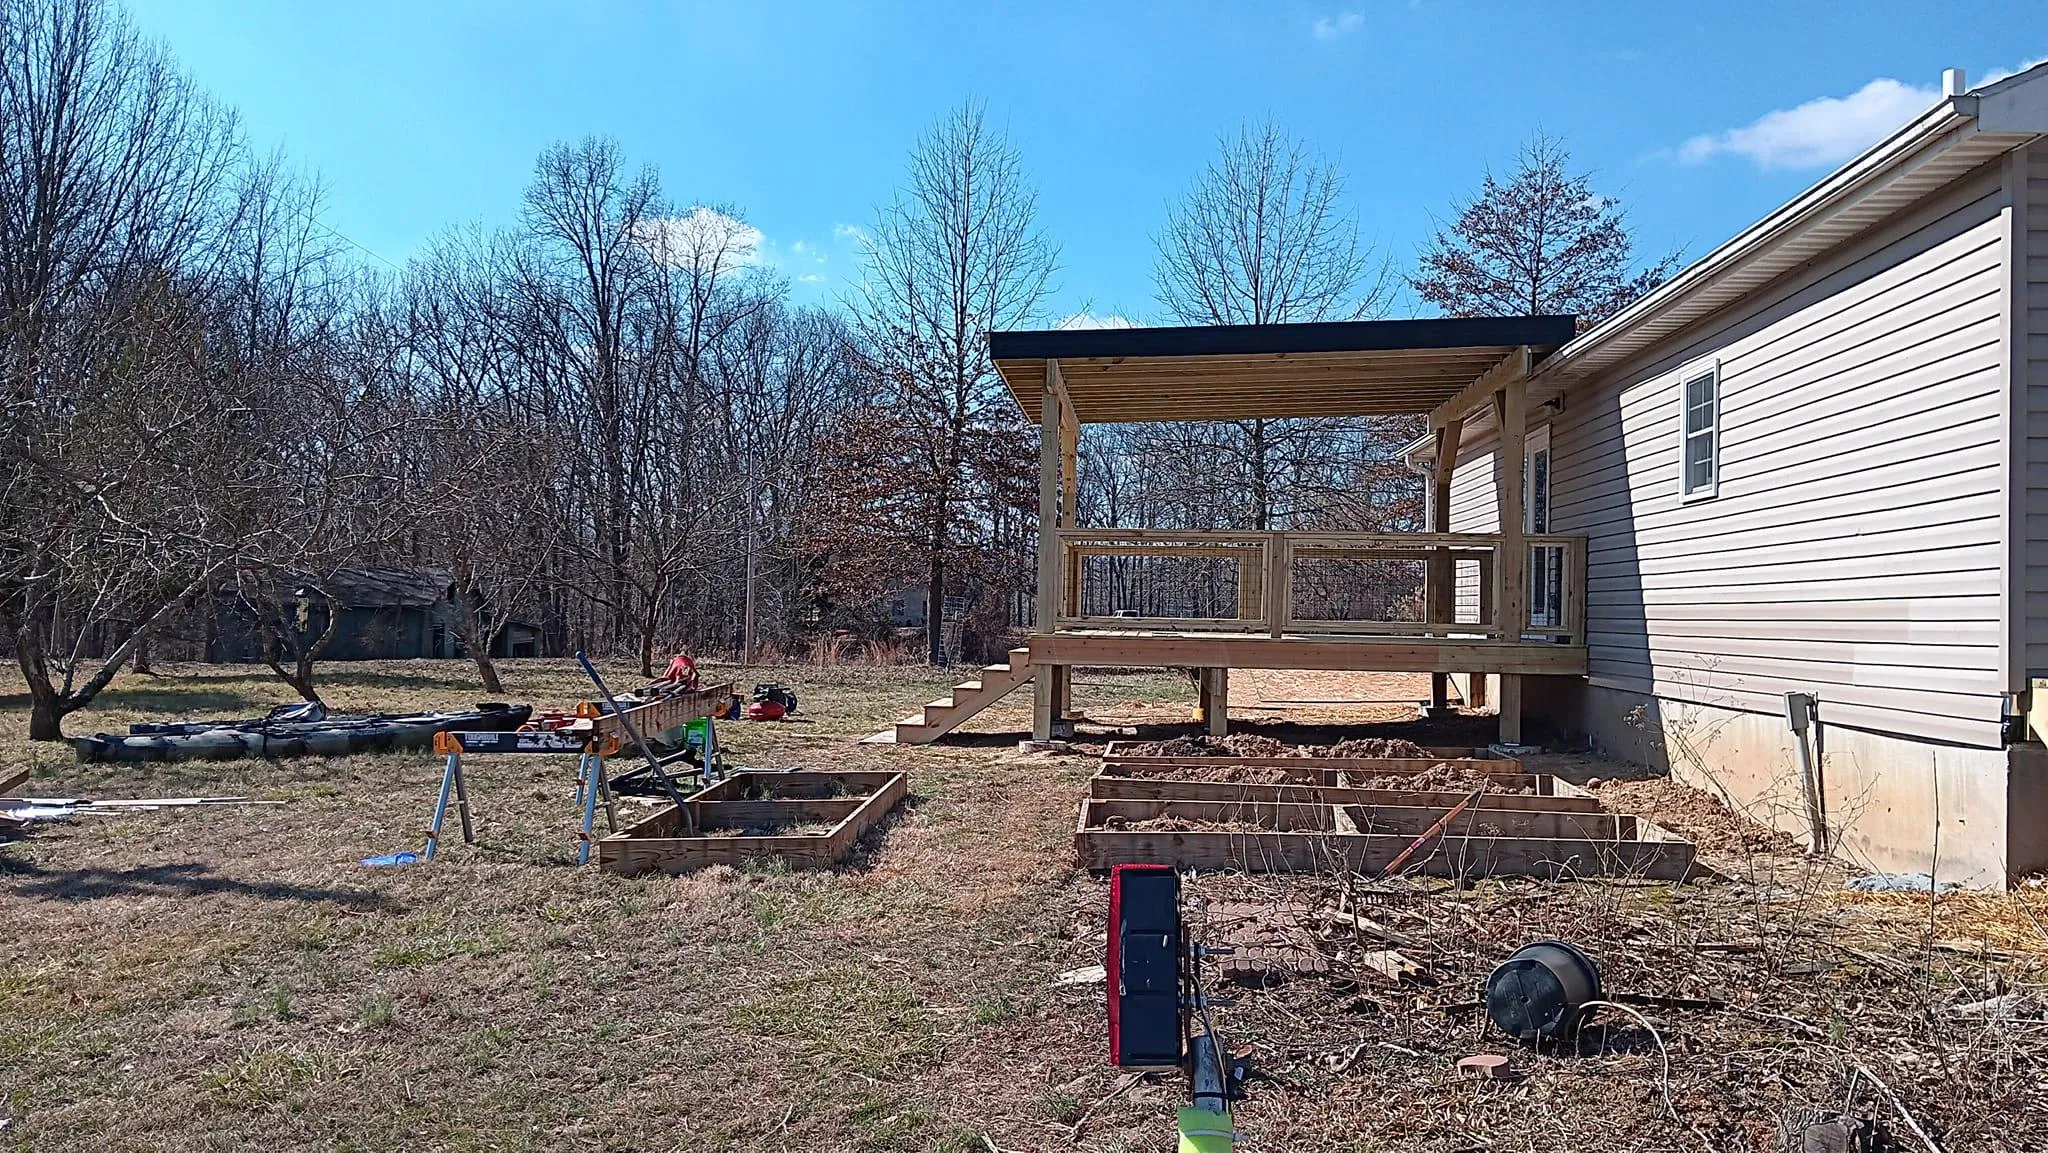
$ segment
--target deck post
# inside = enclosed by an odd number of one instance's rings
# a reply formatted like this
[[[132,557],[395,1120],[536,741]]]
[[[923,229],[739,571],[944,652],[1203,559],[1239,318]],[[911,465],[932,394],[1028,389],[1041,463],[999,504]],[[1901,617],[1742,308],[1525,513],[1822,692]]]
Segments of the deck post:
[[[1500,472],[1497,481],[1500,545],[1494,568],[1499,590],[1496,600],[1496,628],[1503,643],[1519,643],[1527,626],[1527,578],[1528,548],[1526,540],[1525,501],[1526,371],[1512,375],[1493,395],[1493,409],[1499,436]],[[1502,743],[1520,744],[1522,690],[1520,674],[1500,674],[1499,710]]]
[[[1062,568],[1058,532],[1064,418],[1062,400],[1064,389],[1057,359],[1046,359],[1040,421],[1040,448],[1038,573],[1034,633],[1053,634],[1063,598]],[[1047,668],[1033,672],[1034,692],[1033,739],[1052,740],[1058,708],[1057,677]]]
[[[1463,419],[1461,415],[1451,419],[1435,431],[1430,500],[1430,532],[1450,533],[1450,490],[1462,437]],[[1425,599],[1426,621],[1431,624],[1450,624],[1455,614],[1455,567],[1448,547],[1438,547],[1425,566]],[[1443,715],[1449,708],[1449,674],[1438,672],[1431,675],[1430,708],[1432,715]],[[1449,630],[1432,630],[1432,635],[1447,637]]]
[[[1229,671],[1227,667],[1212,667],[1199,670],[1197,675],[1199,709],[1209,735],[1219,737],[1227,735],[1228,729],[1227,700]]]

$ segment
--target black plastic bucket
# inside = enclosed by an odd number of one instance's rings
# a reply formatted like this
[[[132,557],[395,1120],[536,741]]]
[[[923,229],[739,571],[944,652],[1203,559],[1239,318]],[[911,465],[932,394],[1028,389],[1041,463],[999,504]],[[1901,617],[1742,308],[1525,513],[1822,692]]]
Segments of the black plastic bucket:
[[[1538,941],[1519,949],[1489,975],[1485,988],[1485,1001],[1489,1017],[1498,1028],[1525,1043],[1561,1039],[1572,1034],[1585,1003],[1601,999],[1602,987],[1598,966],[1575,946],[1559,941]]]

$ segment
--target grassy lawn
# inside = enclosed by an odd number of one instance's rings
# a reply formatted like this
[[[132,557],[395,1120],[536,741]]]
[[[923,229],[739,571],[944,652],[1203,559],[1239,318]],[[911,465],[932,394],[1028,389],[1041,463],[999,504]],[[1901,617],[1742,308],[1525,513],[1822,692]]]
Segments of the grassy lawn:
[[[26,743],[24,698],[0,696],[0,766],[34,765],[30,794],[124,796],[242,793],[287,804],[80,818],[0,847],[0,1146],[38,1150],[1170,1150],[1176,1078],[1126,1084],[1105,1064],[1099,986],[1053,986],[1055,973],[1100,961],[1105,887],[1072,867],[1073,814],[1093,760],[1017,754],[1029,693],[984,714],[961,743],[913,749],[855,744],[954,679],[926,669],[774,669],[803,699],[802,722],[726,726],[726,742],[743,764],[908,771],[912,796],[840,870],[715,869],[691,876],[622,879],[575,867],[570,758],[473,758],[470,773],[481,844],[452,841],[434,865],[380,872],[357,860],[419,844],[440,770],[430,753],[294,761],[82,766],[65,749]],[[1948,1007],[1994,989],[2041,985],[2048,949],[2043,896],[1843,898],[1832,874],[1754,861],[1730,865],[1735,881],[1704,885],[1499,882],[1388,893],[1384,914],[1414,937],[1424,972],[1406,984],[1342,976],[1243,990],[1219,1023],[1262,1072],[1237,1116],[1246,1149],[1761,1148],[1784,1105],[1840,1098],[1843,1080],[1861,1063],[1958,1149],[2038,1148],[2048,1127],[2040,1029],[1956,1019]],[[1672,1066],[1667,1081],[1648,1037],[1616,1035],[1595,1054],[1516,1056],[1527,1080],[1482,1086],[1458,1081],[1455,1059],[1510,1044],[1453,1007],[1517,943],[1554,934],[1587,943],[1619,989],[1726,998],[1751,1010],[1708,1015],[1650,1009]],[[68,731],[118,730],[133,720],[256,713],[289,697],[266,673],[204,666],[123,679]],[[327,667],[332,706],[382,710],[477,700],[470,669],[452,662]],[[1184,717],[1191,693],[1178,676],[1094,674],[1082,678],[1078,698],[1106,727],[1157,730]],[[1323,879],[1196,878],[1194,890],[1219,906],[1321,900]],[[585,695],[569,661],[509,663],[506,697],[560,706]]]

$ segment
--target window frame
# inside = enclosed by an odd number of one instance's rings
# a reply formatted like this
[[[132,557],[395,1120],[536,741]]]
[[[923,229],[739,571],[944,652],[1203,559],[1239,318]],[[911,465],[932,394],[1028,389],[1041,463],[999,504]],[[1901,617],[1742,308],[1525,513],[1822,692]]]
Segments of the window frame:
[[[1721,477],[1720,458],[1723,442],[1721,365],[1718,358],[1707,358],[1686,364],[1676,375],[1678,412],[1677,431],[1678,446],[1679,498],[1683,505],[1717,498]],[[1691,409],[1689,387],[1704,378],[1711,380],[1712,393],[1707,428],[1702,431],[1689,431],[1687,423]],[[1710,438],[1709,466],[1710,477],[1706,484],[1690,488],[1689,446],[1701,434]]]

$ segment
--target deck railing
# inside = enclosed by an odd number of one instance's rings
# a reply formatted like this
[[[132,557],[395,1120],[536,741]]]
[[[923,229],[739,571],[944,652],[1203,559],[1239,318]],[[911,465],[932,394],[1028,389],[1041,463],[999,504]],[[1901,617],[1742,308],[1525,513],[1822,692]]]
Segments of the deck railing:
[[[1439,637],[1466,640],[1544,640],[1583,645],[1585,541],[1577,536],[1527,535],[1525,612],[1519,622],[1500,621],[1495,607],[1507,603],[1496,558],[1505,541],[1499,533],[1366,533],[1059,529],[1059,609],[1054,630],[1120,629],[1353,638]]]

